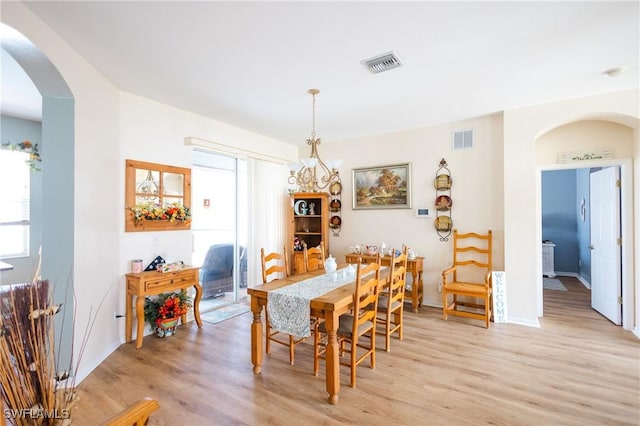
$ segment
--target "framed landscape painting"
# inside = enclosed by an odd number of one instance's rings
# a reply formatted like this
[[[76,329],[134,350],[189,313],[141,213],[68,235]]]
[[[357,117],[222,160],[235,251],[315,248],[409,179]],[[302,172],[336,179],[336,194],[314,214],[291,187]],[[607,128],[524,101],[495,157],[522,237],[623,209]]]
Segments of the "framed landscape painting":
[[[401,164],[384,166],[353,169],[352,177],[353,191],[353,209],[378,209],[401,208],[411,208],[411,163]]]

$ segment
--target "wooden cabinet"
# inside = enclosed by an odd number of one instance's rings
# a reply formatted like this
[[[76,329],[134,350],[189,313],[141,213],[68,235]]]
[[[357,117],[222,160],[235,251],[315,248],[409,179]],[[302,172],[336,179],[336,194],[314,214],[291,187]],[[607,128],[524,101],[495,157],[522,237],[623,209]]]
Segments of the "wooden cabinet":
[[[137,319],[136,330],[136,349],[142,348],[144,325],[144,302],[145,296],[156,295],[182,289],[186,289],[192,286],[196,289],[196,294],[193,302],[194,316],[198,327],[202,328],[202,323],[199,310],[199,305],[202,295],[202,288],[199,283],[199,268],[188,266],[181,270],[177,271],[162,273],[157,271],[147,271],[139,273],[130,273],[126,274],[125,336],[126,342],[132,342],[133,314],[133,298],[136,297],[135,304],[135,311]],[[183,325],[186,321],[186,313],[181,319]]]
[[[302,192],[292,194],[289,209],[288,231],[286,243],[289,250],[291,250],[291,258],[290,265],[292,274],[298,274],[304,272],[304,261],[302,249],[302,242],[306,243],[308,247],[318,246],[322,241],[325,251],[325,255],[329,255],[329,194],[322,192]],[[300,245],[296,246],[294,242],[297,237]]]

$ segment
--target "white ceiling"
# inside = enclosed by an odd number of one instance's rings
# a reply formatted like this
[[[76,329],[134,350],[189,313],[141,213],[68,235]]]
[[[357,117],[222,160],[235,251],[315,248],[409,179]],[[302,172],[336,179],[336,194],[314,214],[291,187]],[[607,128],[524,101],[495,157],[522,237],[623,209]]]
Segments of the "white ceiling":
[[[67,2],[48,1],[25,3],[29,8],[120,89],[287,142],[301,145],[311,132],[311,97],[306,90],[320,88],[316,106],[317,134],[325,141],[389,132],[456,121],[516,107],[639,87],[639,2],[331,2],[257,2],[79,1]],[[376,75],[367,72],[360,61],[393,50],[404,63],[403,67]],[[603,75],[604,70],[627,66],[627,71],[614,78]]]

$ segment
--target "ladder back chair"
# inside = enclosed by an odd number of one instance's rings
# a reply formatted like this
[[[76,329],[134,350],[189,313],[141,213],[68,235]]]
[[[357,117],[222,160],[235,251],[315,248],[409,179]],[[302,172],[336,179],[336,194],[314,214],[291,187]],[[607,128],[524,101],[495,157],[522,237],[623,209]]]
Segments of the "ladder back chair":
[[[370,368],[375,369],[375,347],[376,325],[376,314],[380,284],[380,257],[377,262],[366,265],[361,265],[361,259],[358,259],[354,294],[354,305],[351,313],[346,313],[340,316],[337,336],[341,355],[346,352],[350,354],[349,362],[341,361],[340,365],[350,366],[350,386],[356,388],[356,367],[366,359],[370,358]],[[327,331],[324,322],[316,324],[314,332],[314,375],[318,376],[319,366],[319,360],[325,358],[328,341]]]
[[[286,245],[283,248],[283,253],[272,252],[266,255],[263,247],[261,250],[261,260],[263,283],[269,282],[276,279],[289,277],[288,256]],[[295,345],[304,339],[297,339],[291,335],[272,330],[270,323],[267,309],[265,309],[265,322],[266,326],[265,339],[265,352],[270,355],[271,347],[271,341],[289,347],[289,360],[291,365],[294,365],[295,357]]]
[[[485,328],[489,328],[492,312],[492,285],[491,281],[492,267],[492,230],[488,230],[487,234],[467,233],[461,234],[454,228],[453,235],[453,265],[442,272],[443,317],[446,321],[449,315],[455,315],[485,321]],[[448,297],[452,296],[451,302]]]
[[[379,296],[376,321],[378,325],[377,333],[385,335],[385,350],[389,353],[391,336],[395,333],[397,333],[399,340],[403,340],[403,324],[404,302],[406,280],[407,264],[407,249],[406,245],[400,255],[396,256],[396,251],[393,250],[390,266],[389,285]]]
[[[303,252],[304,258],[305,272],[310,272],[315,271],[320,269],[324,269],[324,264],[325,256],[324,245],[321,240],[320,243],[317,247],[308,248],[306,242],[303,242]]]

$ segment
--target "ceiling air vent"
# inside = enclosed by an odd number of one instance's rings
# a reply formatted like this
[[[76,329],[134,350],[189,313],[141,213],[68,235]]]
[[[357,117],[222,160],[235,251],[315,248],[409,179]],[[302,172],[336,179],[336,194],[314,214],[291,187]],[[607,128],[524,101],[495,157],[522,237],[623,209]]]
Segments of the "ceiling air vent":
[[[363,65],[372,73],[380,73],[392,69],[397,68],[403,66],[399,59],[394,52],[389,52],[384,54],[362,61]]]

